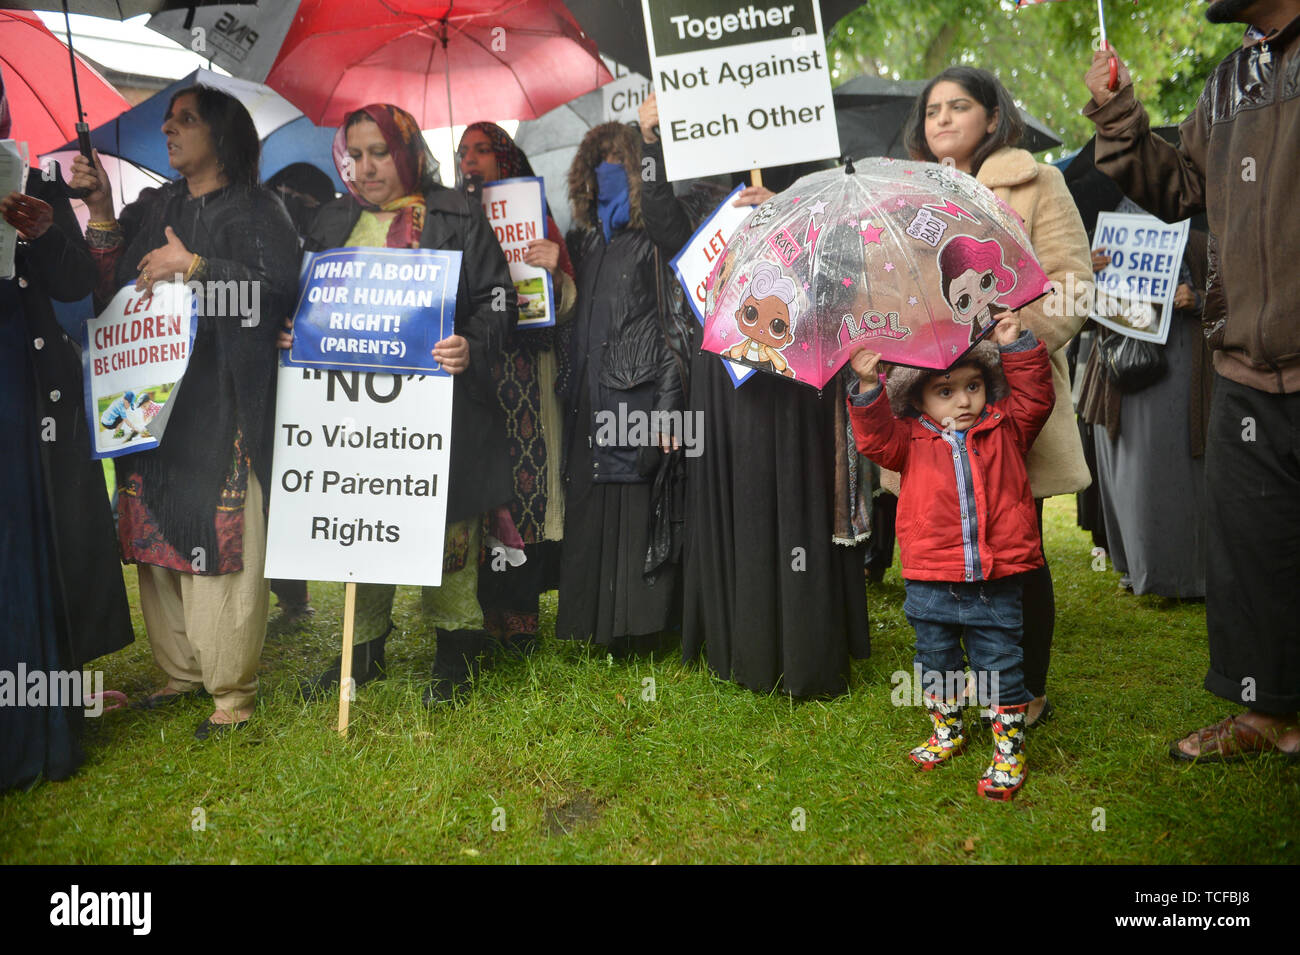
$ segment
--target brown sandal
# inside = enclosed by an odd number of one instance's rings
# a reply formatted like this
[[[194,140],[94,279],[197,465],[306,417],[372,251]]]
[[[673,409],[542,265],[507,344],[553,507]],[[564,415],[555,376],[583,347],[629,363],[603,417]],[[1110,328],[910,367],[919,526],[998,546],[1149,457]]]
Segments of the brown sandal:
[[[1269,752],[1279,753],[1292,762],[1300,760],[1300,751],[1286,751],[1277,746],[1276,734],[1265,733],[1244,722],[1239,721],[1237,716],[1229,716],[1220,722],[1183,735],[1170,744],[1170,754],[1174,759],[1187,762],[1221,763],[1238,761],[1246,757]],[[1193,735],[1198,739],[1198,755],[1185,753],[1178,744]]]

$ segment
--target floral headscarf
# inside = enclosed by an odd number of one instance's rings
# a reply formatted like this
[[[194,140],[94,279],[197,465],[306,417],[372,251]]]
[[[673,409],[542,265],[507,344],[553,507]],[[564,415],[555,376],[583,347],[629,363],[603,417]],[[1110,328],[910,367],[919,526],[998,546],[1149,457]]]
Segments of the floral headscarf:
[[[399,211],[388,229],[388,248],[418,248],[425,215],[424,192],[438,178],[438,164],[428,147],[414,117],[403,109],[390,104],[372,104],[358,109],[376,123],[393,159],[404,194],[380,207],[366,199],[357,188],[351,159],[347,153],[347,119],[336,131],[333,147],[335,165],[350,194],[366,209],[382,211]]]
[[[472,130],[476,130],[486,135],[494,152],[501,180],[519,177],[532,177],[536,175],[524,153],[502,127],[490,122],[479,122],[467,126],[460,142],[463,146],[465,136]],[[461,184],[463,177],[457,162],[457,182]]]

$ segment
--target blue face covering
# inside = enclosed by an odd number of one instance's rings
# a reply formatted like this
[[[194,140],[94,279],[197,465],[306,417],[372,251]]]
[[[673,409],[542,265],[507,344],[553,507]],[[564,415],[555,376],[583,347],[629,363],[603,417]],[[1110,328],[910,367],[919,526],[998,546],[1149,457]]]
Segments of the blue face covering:
[[[597,209],[606,241],[611,241],[613,231],[627,225],[630,220],[630,209],[629,192],[626,172],[622,164],[603,162],[595,169],[597,184]]]

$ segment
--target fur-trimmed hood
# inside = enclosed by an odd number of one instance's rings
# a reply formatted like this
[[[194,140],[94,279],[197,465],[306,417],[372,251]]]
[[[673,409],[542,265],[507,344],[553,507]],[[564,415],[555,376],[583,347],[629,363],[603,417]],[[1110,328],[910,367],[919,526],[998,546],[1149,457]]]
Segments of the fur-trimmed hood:
[[[1011,392],[1002,368],[999,348],[992,342],[986,340],[978,343],[972,348],[954,365],[976,364],[984,374],[987,397],[986,404],[1006,398]],[[900,418],[919,415],[910,402],[922,381],[939,372],[906,366],[894,366],[887,375],[886,391],[893,413]]]
[[[591,128],[582,140],[568,173],[568,188],[573,227],[590,230],[599,228],[600,224],[596,212],[596,179],[595,170],[612,148],[617,149],[622,156],[629,186],[630,228],[642,228],[641,203],[641,141],[639,133],[633,126],[615,122],[609,122]]]

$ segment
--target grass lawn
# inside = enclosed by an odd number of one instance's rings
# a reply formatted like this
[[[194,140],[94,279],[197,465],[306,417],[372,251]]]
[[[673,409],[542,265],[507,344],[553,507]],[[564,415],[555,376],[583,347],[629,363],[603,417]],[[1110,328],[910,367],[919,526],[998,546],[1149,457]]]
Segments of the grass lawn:
[[[267,636],[260,706],[249,729],[202,745],[190,733],[210,711],[206,700],[152,713],[117,711],[87,722],[87,764],[73,780],[0,796],[0,861],[54,863],[488,862],[717,862],[1300,863],[1300,769],[1275,756],[1236,766],[1177,765],[1166,755],[1170,738],[1234,710],[1200,688],[1207,662],[1203,604],[1123,594],[1113,570],[1093,571],[1089,538],[1075,527],[1073,497],[1051,500],[1046,510],[1047,549],[1056,584],[1057,622],[1051,694],[1058,716],[1030,736],[1028,786],[1010,806],[985,802],[973,792],[990,747],[987,731],[977,729],[973,749],[949,768],[920,775],[904,757],[927,733],[922,710],[890,705],[890,674],[911,668],[912,634],[903,616],[898,566],[868,596],[875,655],[854,665],[851,694],[832,701],[798,703],[752,694],[670,656],[624,662],[549,640],[533,658],[488,671],[467,706],[428,714],[419,703],[433,655],[433,635],[419,620],[417,591],[401,588],[395,613],[403,634],[389,643],[389,679],[358,690],[349,741],[334,732],[337,702],[303,704],[296,679],[318,672],[338,648],[342,585],[312,584],[316,617],[310,628]],[[160,683],[138,615],[136,644],[100,663],[107,686],[138,697]],[[554,594],[547,602],[543,630],[554,627]],[[126,571],[134,608],[135,570]]]

